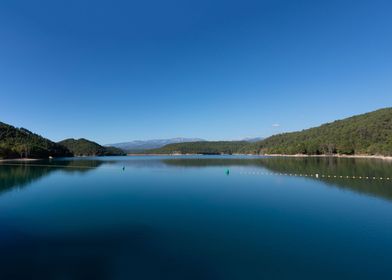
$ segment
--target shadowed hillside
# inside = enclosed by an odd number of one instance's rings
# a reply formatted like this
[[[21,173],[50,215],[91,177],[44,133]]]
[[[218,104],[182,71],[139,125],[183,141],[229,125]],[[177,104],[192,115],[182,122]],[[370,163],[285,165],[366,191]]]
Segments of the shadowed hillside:
[[[73,156],[107,156],[124,155],[124,153],[121,149],[113,147],[106,147],[102,146],[95,142],[82,138],[80,139],[66,139],[57,143],[65,147],[72,152]]]
[[[24,128],[17,128],[0,122],[0,159],[15,158],[38,158],[59,157],[72,156],[71,152],[66,148],[41,136],[31,132]]]

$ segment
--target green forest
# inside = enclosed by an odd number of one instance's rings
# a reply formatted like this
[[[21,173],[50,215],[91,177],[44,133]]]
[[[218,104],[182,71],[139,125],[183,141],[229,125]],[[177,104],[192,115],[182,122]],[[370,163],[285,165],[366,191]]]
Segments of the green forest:
[[[161,148],[148,150],[147,153],[155,154],[153,153],[162,154],[171,154],[175,153],[180,154],[231,154],[236,153],[243,147],[248,143],[244,141],[200,141],[198,142],[190,142],[170,144],[165,146]]]
[[[74,156],[105,156],[124,155],[123,151],[117,148],[113,147],[106,147],[102,146],[95,142],[82,138],[80,139],[66,139],[57,143],[65,147],[70,151],[71,151]]]
[[[40,158],[57,157],[72,156],[72,153],[66,148],[60,145],[30,131],[24,128],[16,128],[10,125],[0,122],[0,158]]]
[[[121,150],[113,147],[104,147],[94,142],[83,139],[76,140],[70,139],[56,143],[30,131],[24,128],[17,128],[7,124],[0,122],[0,159],[29,158],[37,158],[37,159],[53,157],[91,156],[116,155],[122,155],[125,153]]]
[[[387,108],[329,123],[316,127],[297,132],[285,133],[272,136],[261,141],[251,143],[244,141],[205,141],[170,144],[161,148],[144,151],[141,153],[158,154],[285,154],[292,155],[296,154],[313,155],[375,155],[392,156],[392,108]],[[67,139],[57,143],[51,141],[24,128],[17,128],[0,122],[0,158],[39,158],[73,156],[95,156],[124,155],[123,151],[114,147],[105,147],[86,139]]]
[[[273,136],[257,142],[252,143],[241,141],[225,142],[200,142],[171,144],[158,149],[147,151],[153,153],[157,153],[168,154],[172,153],[191,154],[231,154],[235,153],[244,154],[285,154],[292,155],[296,154],[313,155],[332,155],[336,154],[349,155],[377,155],[392,156],[392,108],[387,108],[372,112],[325,124],[318,127],[305,130],[298,132],[286,133]]]
[[[335,154],[354,155],[379,155],[392,156],[392,108],[387,108],[372,112],[325,124],[319,127],[309,129],[299,132],[287,133],[274,136],[257,143],[255,147],[258,154],[299,154],[318,155],[322,154],[329,155]]]

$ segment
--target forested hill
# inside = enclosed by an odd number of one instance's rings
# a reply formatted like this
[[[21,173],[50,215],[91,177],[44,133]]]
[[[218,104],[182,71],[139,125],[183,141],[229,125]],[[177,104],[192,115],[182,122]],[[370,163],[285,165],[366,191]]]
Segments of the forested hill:
[[[147,153],[155,154],[231,154],[236,153],[243,147],[249,143],[245,141],[200,141],[196,142],[180,143],[170,144],[158,149],[152,149],[147,151]]]
[[[233,154],[237,153],[246,154],[303,154],[312,155],[325,154],[330,155],[334,154],[359,155],[377,155],[392,156],[392,108],[387,108],[325,124],[321,126],[301,131],[276,135],[257,142],[252,143],[245,141],[204,141],[170,144],[160,148],[144,151],[145,153],[158,154]],[[114,147],[105,147],[85,139],[67,139],[58,143],[53,142],[23,128],[17,128],[0,122],[0,158],[20,158],[24,157],[39,158],[70,156],[89,156],[122,155],[123,151]]]
[[[62,145],[68,149],[72,152],[74,156],[100,156],[123,155],[124,153],[122,150],[114,147],[106,147],[102,146],[95,142],[82,138],[80,139],[67,139],[59,142],[58,144]]]
[[[248,154],[296,154],[317,155],[324,154],[328,155],[337,154],[353,155],[357,154],[366,155],[379,155],[392,156],[392,108],[387,108],[368,113],[325,124],[321,126],[297,132],[280,134],[252,143],[241,141],[196,142],[167,145],[159,149],[149,150],[150,153],[166,153],[170,154],[174,153],[187,154],[231,154],[235,153]]]
[[[24,128],[17,128],[7,124],[0,122],[0,159],[15,158],[41,158],[56,157],[73,156],[68,149],[39,135],[35,134]]]
[[[386,108],[372,112],[325,124],[319,127],[304,130],[300,132],[286,133],[270,137],[262,141],[255,143],[255,145],[246,148],[250,150],[256,150],[256,153],[267,154],[307,154],[311,155],[322,154],[343,154],[350,155],[359,154],[392,156],[392,108]]]

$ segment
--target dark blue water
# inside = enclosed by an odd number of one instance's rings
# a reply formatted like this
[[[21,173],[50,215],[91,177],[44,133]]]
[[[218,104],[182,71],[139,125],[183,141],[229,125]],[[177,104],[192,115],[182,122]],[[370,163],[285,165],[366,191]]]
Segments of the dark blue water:
[[[392,177],[392,163],[383,161],[343,159],[297,159],[213,157],[111,157],[44,162],[0,164],[0,279],[392,279],[392,182],[385,180],[334,179],[263,175],[269,173],[327,174],[387,177]]]

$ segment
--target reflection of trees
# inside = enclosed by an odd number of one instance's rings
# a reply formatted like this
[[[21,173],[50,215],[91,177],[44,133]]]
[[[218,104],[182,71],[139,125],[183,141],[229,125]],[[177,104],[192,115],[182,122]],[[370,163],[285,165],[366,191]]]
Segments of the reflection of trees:
[[[21,188],[41,178],[46,176],[55,171],[61,170],[65,172],[78,172],[85,173],[101,165],[104,161],[92,160],[65,160],[63,161],[56,161],[52,163],[48,161],[40,161],[28,163],[6,163],[0,164],[0,193],[17,187]]]
[[[319,174],[345,176],[380,177],[392,177],[392,164],[388,161],[368,159],[320,158],[272,158],[262,161],[265,168],[274,172],[285,173]],[[331,185],[341,188],[347,189],[366,194],[381,197],[385,199],[392,200],[392,181],[383,180],[350,179],[328,178],[320,178],[316,180],[321,180]]]
[[[309,174],[319,174],[344,176],[381,177],[385,178],[388,177],[392,178],[392,163],[385,161],[372,159],[348,158],[318,158],[314,157],[304,158],[275,157],[273,158],[225,159],[210,158],[194,159],[165,159],[164,163],[170,166],[195,167],[220,166],[243,166],[264,168],[276,173]],[[392,181],[329,178],[325,178],[319,177],[319,179],[312,178],[315,180],[320,180],[331,185],[341,188],[349,189],[358,192],[376,196],[392,200]]]
[[[18,166],[0,166],[0,193],[15,187],[22,187],[29,184],[34,181],[50,173],[55,170],[50,168],[35,167],[31,167],[27,165],[22,165]]]
[[[317,174],[352,176],[364,176],[387,177],[392,175],[392,164],[386,161],[369,159],[341,158],[336,158],[333,157],[329,158],[265,158],[260,160],[263,167],[283,173],[293,173],[312,174],[319,173]]]
[[[344,176],[392,177],[392,164],[387,161],[368,159],[330,158],[282,158],[278,157],[274,158],[237,158],[233,157],[221,158],[214,157],[180,158],[175,157],[169,158],[165,157],[161,158],[133,158],[131,157],[124,160],[85,159],[81,159],[46,161],[42,161],[23,164],[17,163],[10,165],[0,164],[0,193],[15,187],[22,187],[45,176],[55,171],[84,173],[94,169],[103,164],[114,164],[134,168],[175,167],[189,167],[198,168],[216,166],[229,167],[229,166],[261,168],[266,169],[278,173],[317,174]],[[313,180],[319,180],[334,186],[351,190],[392,200],[392,181],[328,178],[324,178],[320,177]]]

